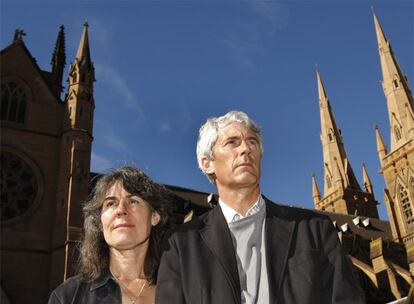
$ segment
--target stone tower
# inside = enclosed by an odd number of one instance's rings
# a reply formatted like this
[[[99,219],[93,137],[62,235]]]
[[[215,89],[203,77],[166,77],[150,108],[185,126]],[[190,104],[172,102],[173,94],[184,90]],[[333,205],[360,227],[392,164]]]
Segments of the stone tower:
[[[384,176],[386,187],[384,190],[384,199],[389,217],[393,239],[398,242],[403,242],[406,246],[411,272],[414,273],[414,181],[414,128],[413,97],[407,79],[401,70],[395,57],[390,44],[383,31],[376,15],[374,13],[374,21],[377,38],[380,59],[383,78],[382,83],[382,87],[386,98],[389,117],[390,129],[390,150],[388,151],[378,128],[376,127],[377,150],[381,166],[381,172]]]
[[[87,24],[85,25],[76,57],[69,70],[69,80],[66,97],[61,99],[66,59],[64,26],[59,30],[52,54],[50,70],[42,70],[22,39],[27,34],[21,29],[16,30],[12,43],[0,51],[0,75],[1,91],[0,108],[1,146],[0,150],[1,166],[0,242],[1,290],[1,303],[46,303],[51,291],[72,273],[71,266],[76,254],[74,249],[80,237],[82,219],[81,204],[88,196],[90,184],[90,165],[94,103],[93,94],[94,70],[90,55]],[[22,284],[22,278],[31,283]]]
[[[82,223],[82,204],[87,197],[89,192],[91,148],[93,138],[92,135],[94,104],[93,91],[93,84],[95,80],[94,67],[91,61],[88,36],[88,24],[85,22],[76,58],[69,68],[68,86],[68,92],[64,101],[64,112],[62,124],[62,135],[60,153],[60,162],[58,182],[57,203],[55,221],[54,244],[58,248],[52,256],[57,268],[63,266],[62,273],[65,279],[73,274],[73,267],[76,256],[76,245],[80,239]],[[55,281],[61,281],[63,277],[57,277]],[[56,274],[56,270],[51,272]]]
[[[317,71],[317,76],[321,125],[321,140],[323,152],[324,170],[324,197],[321,198],[315,176],[312,177],[313,189],[313,198],[316,209],[339,213],[378,218],[377,203],[374,197],[372,185],[364,164],[363,166],[364,190],[362,190],[356,178],[349,161],[344,146],[342,136],[340,130],[337,126],[319,71]]]

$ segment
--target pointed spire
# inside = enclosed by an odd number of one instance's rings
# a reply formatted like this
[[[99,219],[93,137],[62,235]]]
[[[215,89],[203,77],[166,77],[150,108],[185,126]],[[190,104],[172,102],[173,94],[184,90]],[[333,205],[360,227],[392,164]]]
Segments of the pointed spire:
[[[384,157],[388,154],[386,146],[380,133],[378,126],[375,126],[375,130],[377,145],[377,152],[381,163],[382,165]]]
[[[414,139],[414,124],[412,115],[408,115],[408,112],[413,113],[414,100],[406,78],[399,66],[395,56],[394,56],[391,45],[384,32],[375,13],[373,12],[376,33],[383,79],[382,82],[383,91],[387,99],[387,104],[391,128],[390,152],[397,149],[411,139]],[[410,107],[409,112],[405,107]],[[401,130],[394,131],[397,127]],[[398,121],[399,126],[395,126]]]
[[[56,95],[60,97],[60,94],[63,88],[62,83],[64,69],[66,62],[65,38],[64,27],[65,26],[61,25],[57,38],[54,51],[52,57],[51,61],[52,69],[52,82],[55,87],[55,91]]]
[[[81,64],[85,64],[89,65],[91,62],[89,45],[88,32],[88,26],[89,28],[88,21],[84,23],[83,31],[78,50],[76,57],[76,61]]]
[[[330,104],[319,70],[317,70],[318,93],[320,110],[321,126],[321,137],[324,163],[326,164],[325,169],[325,176],[327,176],[327,168],[331,168],[331,170],[335,171],[335,167],[339,165],[339,171],[341,175],[343,187],[350,187],[359,191],[360,187],[356,179],[350,164],[349,164],[343,142],[342,136],[339,129],[336,124],[335,118],[332,111]],[[330,187],[329,183],[325,183],[324,188],[324,195],[326,196],[338,189],[335,187]]]
[[[386,37],[384,33],[377,17],[374,11],[373,12],[374,21],[376,33],[378,45],[380,52],[384,50],[390,50],[390,46],[389,42]]]
[[[365,163],[362,164],[363,170],[363,180],[365,191],[371,194],[373,194],[373,188],[372,183],[367,172],[366,168]]]
[[[321,197],[317,183],[316,179],[314,174],[312,174],[312,178],[313,192],[313,199],[315,207],[317,207],[318,204],[321,198]]]
[[[318,93],[319,101],[321,102],[325,102],[329,103],[329,100],[324,86],[320,75],[319,70],[317,70],[317,74],[318,88]]]

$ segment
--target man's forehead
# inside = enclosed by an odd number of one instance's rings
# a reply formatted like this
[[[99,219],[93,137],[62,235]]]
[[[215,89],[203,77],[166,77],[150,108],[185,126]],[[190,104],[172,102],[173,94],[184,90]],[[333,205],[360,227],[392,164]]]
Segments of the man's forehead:
[[[219,129],[218,134],[218,139],[222,139],[230,137],[237,137],[252,136],[257,138],[257,135],[249,128],[243,124],[239,122],[234,122],[224,127]]]

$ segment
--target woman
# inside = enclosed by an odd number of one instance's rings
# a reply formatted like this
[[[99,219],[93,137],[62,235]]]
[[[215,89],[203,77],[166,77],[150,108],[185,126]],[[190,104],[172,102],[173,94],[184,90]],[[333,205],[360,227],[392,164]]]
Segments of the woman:
[[[84,235],[81,245],[78,271],[78,275],[70,278],[53,291],[49,299],[49,304],[60,303],[108,303],[141,304],[154,303],[156,277],[161,253],[160,244],[167,227],[169,194],[164,187],[154,182],[140,170],[132,167],[122,167],[107,175],[100,178],[95,187],[92,198],[86,203],[83,209],[84,215]]]

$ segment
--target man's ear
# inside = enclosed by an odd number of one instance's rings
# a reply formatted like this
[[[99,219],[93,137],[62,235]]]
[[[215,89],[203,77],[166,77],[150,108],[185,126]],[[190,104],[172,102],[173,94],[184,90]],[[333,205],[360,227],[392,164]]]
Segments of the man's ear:
[[[206,174],[210,175],[215,173],[214,164],[214,163],[211,159],[206,156],[203,156],[201,160],[201,162],[203,169]]]

